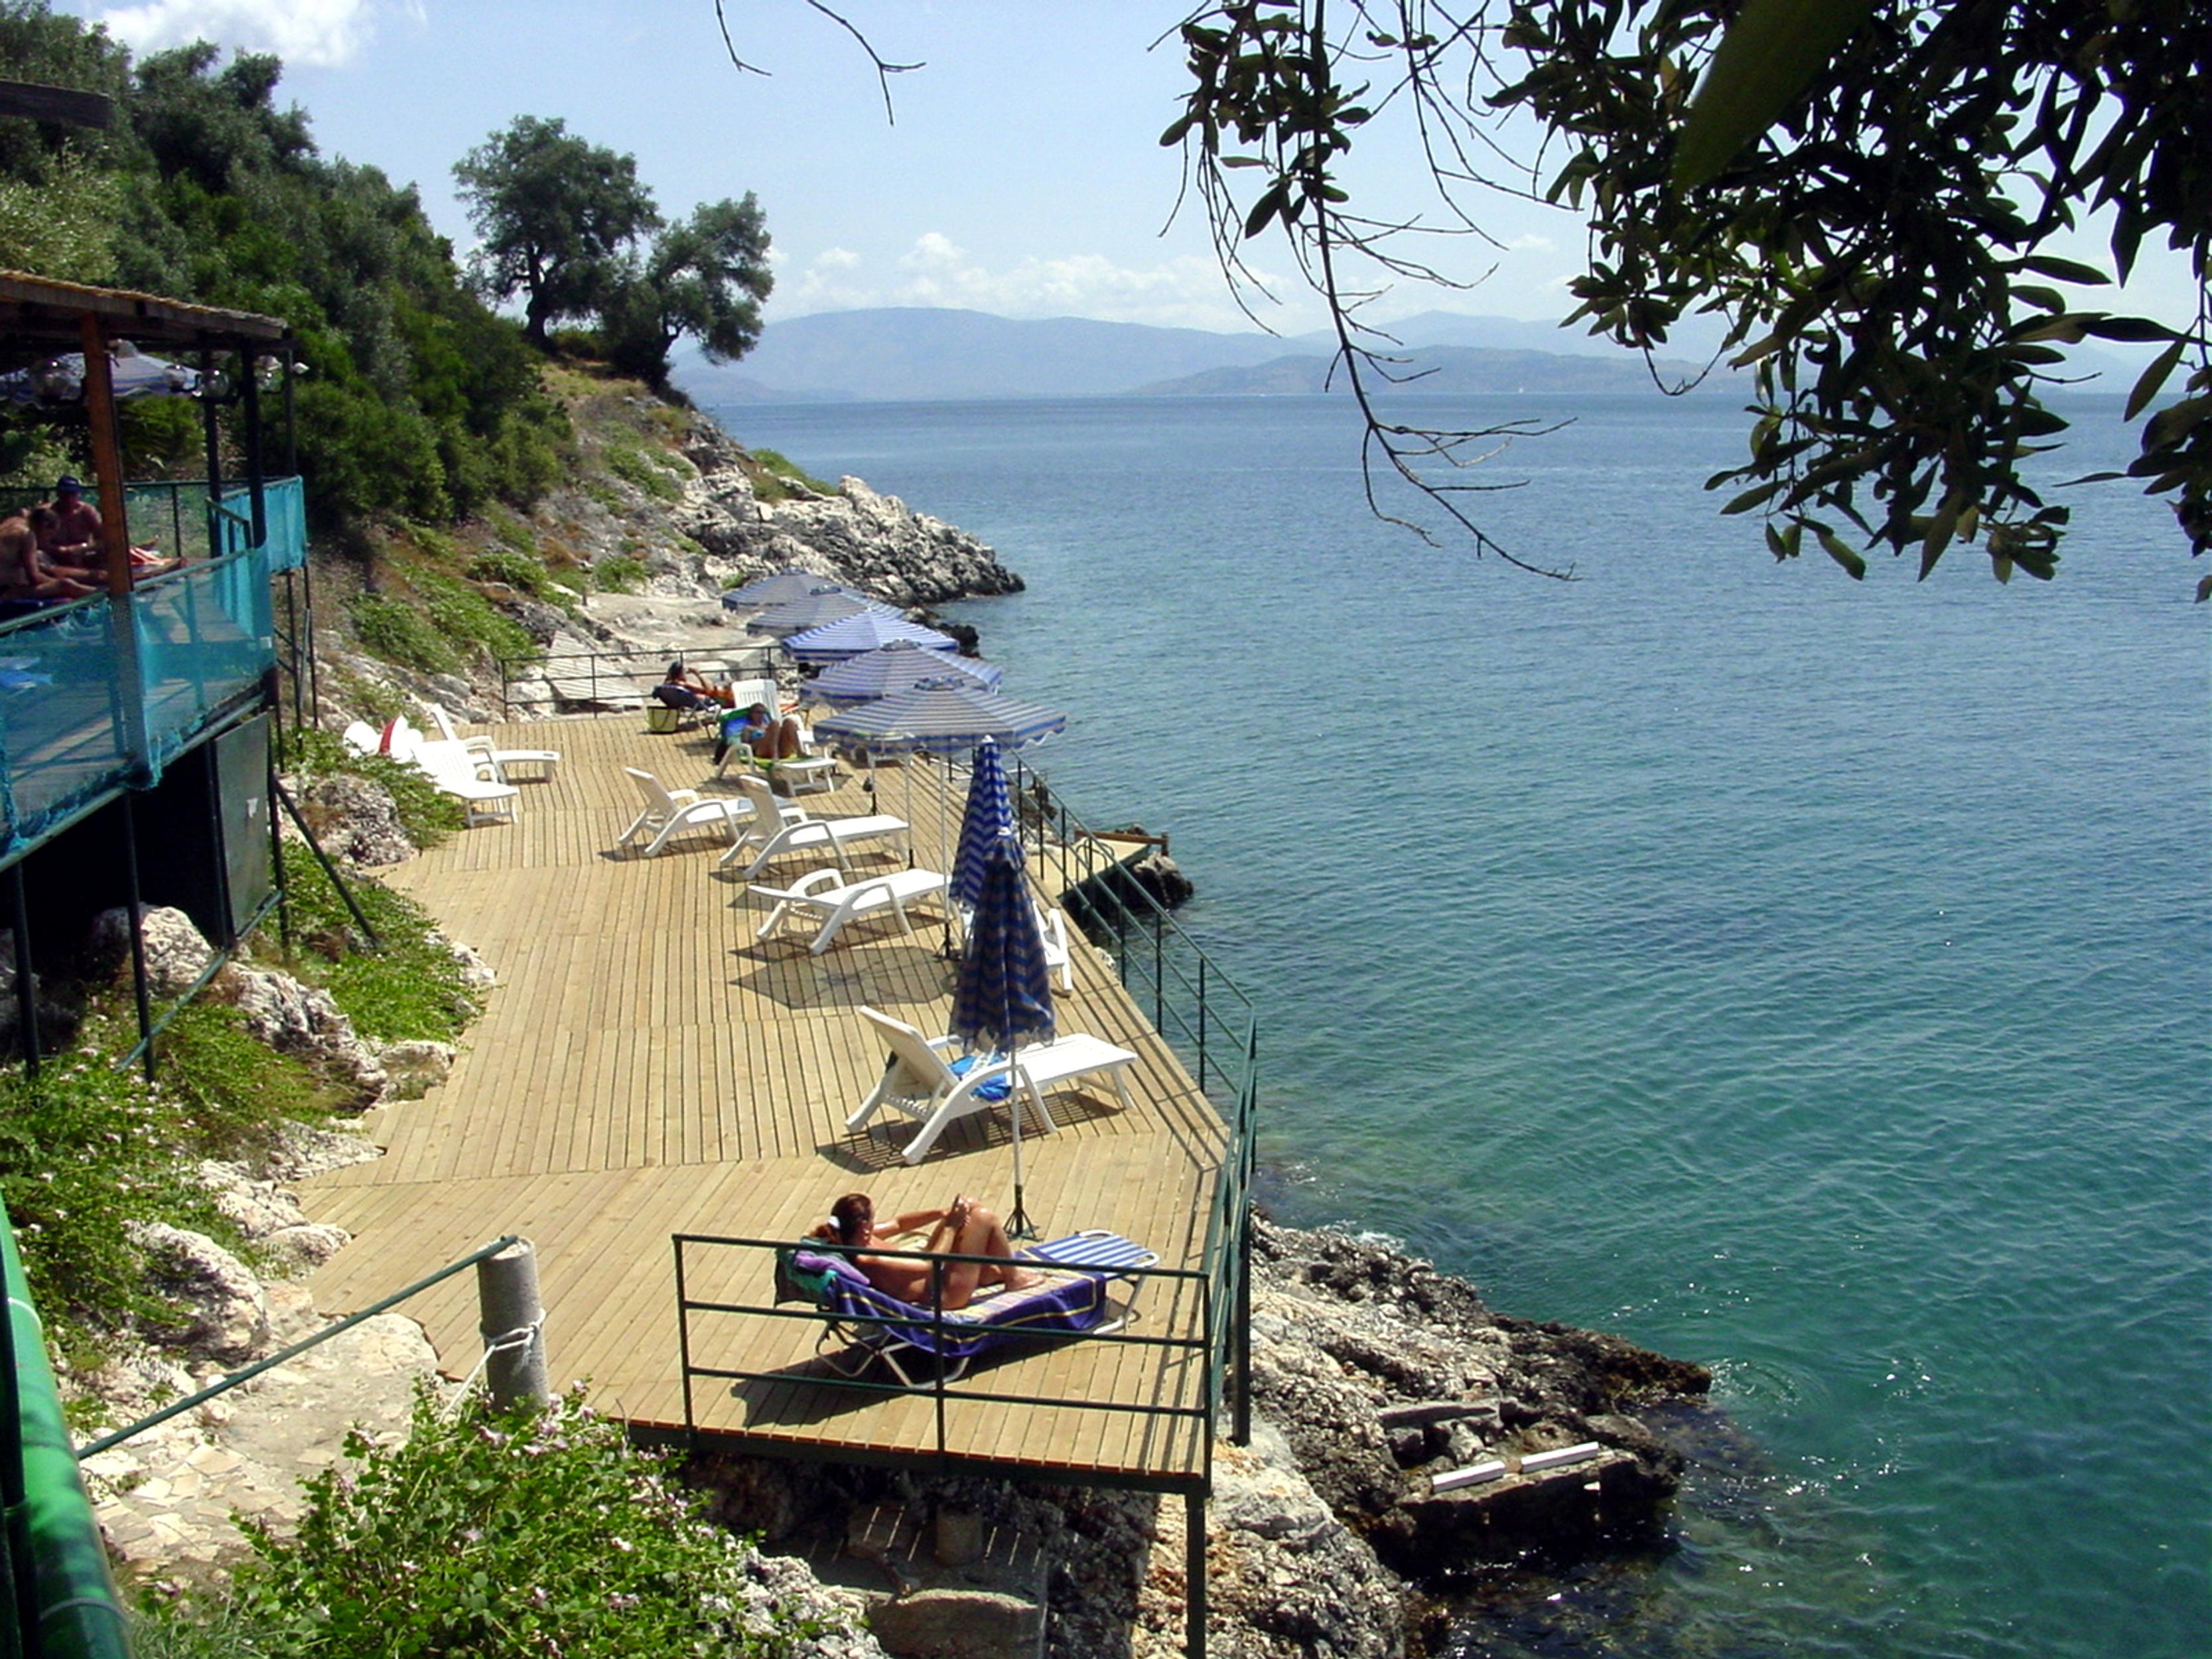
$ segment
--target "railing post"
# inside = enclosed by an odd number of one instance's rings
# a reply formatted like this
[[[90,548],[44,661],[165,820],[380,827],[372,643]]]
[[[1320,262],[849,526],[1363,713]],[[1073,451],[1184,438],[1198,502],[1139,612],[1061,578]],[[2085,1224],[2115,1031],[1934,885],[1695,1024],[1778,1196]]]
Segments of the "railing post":
[[[1207,1085],[1207,1044],[1208,1032],[1207,957],[1201,953],[1198,961],[1198,1081],[1201,1093],[1205,1093]]]
[[[15,915],[15,941],[19,1041],[28,1077],[38,1078],[41,1059],[32,953],[28,933],[27,902],[22,872],[22,860],[19,858],[9,869]]]
[[[1206,1494],[1201,1492],[1186,1493],[1186,1653],[1188,1659],[1206,1659],[1207,1613]]]
[[[689,1328],[689,1301],[686,1285],[684,1238],[679,1234],[673,1238],[675,1279],[679,1327],[679,1369],[684,1403],[684,1420],[689,1449],[696,1455],[698,1447]]]
[[[550,1401],[543,1326],[544,1315],[540,1299],[534,1246],[527,1239],[520,1240],[478,1262],[477,1269],[481,1335],[487,1346],[484,1371],[489,1400],[495,1410],[507,1411],[520,1405],[540,1407]]]

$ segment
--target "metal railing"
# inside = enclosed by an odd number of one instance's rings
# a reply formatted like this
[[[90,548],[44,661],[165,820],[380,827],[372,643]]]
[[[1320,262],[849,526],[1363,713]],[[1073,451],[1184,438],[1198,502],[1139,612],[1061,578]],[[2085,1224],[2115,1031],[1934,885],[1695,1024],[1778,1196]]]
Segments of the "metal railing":
[[[872,1256],[927,1264],[933,1275],[929,1309],[909,1316],[831,1311],[815,1304],[795,1306],[695,1297],[690,1293],[701,1254],[723,1250],[744,1251],[763,1267],[793,1241],[673,1234],[680,1348],[686,1430],[699,1433],[695,1382],[704,1379],[744,1383],[787,1383],[793,1381],[866,1396],[930,1395],[933,1406],[933,1454],[943,1457],[954,1452],[946,1421],[949,1404],[1038,1407],[1190,1423],[1206,1448],[1212,1444],[1219,1396],[1218,1358],[1212,1341],[1215,1282],[1204,1270],[1158,1267],[1096,1270],[1106,1277],[1133,1281],[1121,1325],[1083,1333],[1022,1333],[1023,1342],[1100,1342],[1188,1355],[1197,1368],[1198,1383],[1176,1400],[1119,1401],[1065,1394],[1042,1395],[996,1390],[948,1376],[946,1363],[926,1353],[918,1361],[934,1373],[925,1383],[871,1380],[863,1368],[850,1375],[799,1358],[768,1371],[699,1364],[696,1361],[695,1316],[716,1316],[792,1322],[846,1333],[927,1328],[939,1349],[949,1337],[969,1337],[978,1328],[947,1314],[941,1305],[941,1279],[945,1267],[963,1261],[989,1265],[994,1257],[869,1249]],[[1153,1285],[1174,1288],[1170,1312],[1140,1314],[1137,1305]],[[1153,1335],[1127,1328],[1141,1316],[1154,1323],[1181,1322],[1195,1334]],[[827,1255],[858,1253],[848,1247],[808,1240],[805,1247]],[[1199,1304],[1195,1321],[1183,1316],[1185,1286]],[[757,1282],[757,1268],[740,1268]]]
[[[1169,908],[1128,874],[1120,858],[1103,862],[1099,849],[1111,839],[1090,830],[1015,757],[1008,781],[1015,790],[1025,851],[1095,943],[1104,934],[1120,984],[1178,1056],[1224,1119],[1224,1141],[1211,1193],[1198,1268],[1148,1270],[1154,1274],[1204,1279],[1205,1388],[1208,1437],[1226,1405],[1231,1440],[1243,1444],[1249,1430],[1249,1206],[1256,1160],[1257,1095],[1257,1021],[1255,1004],[1179,926]],[[713,1241],[688,1234],[678,1238],[679,1303],[684,1300],[682,1250],[684,1238],[772,1249],[793,1241]],[[688,1345],[684,1352],[687,1428],[695,1428],[690,1413],[691,1370]],[[1147,851],[1164,838],[1146,837],[1130,845]],[[821,1317],[786,1310],[780,1317]]]
[[[724,665],[733,675],[770,676],[772,644],[747,641],[732,647],[687,653],[666,647],[629,647],[538,653],[526,657],[497,659],[502,715],[511,715],[518,704],[550,713],[563,708],[632,708],[646,702],[672,660]]]

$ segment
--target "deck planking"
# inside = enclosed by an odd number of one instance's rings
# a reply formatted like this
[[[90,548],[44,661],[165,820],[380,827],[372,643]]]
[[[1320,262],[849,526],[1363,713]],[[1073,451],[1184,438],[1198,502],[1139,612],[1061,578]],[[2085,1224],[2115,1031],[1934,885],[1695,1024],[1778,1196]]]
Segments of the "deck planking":
[[[677,839],[650,860],[613,848],[642,799],[621,769],[651,770],[671,786],[736,795],[735,780],[716,780],[703,733],[653,734],[631,714],[491,728],[501,744],[562,750],[556,779],[523,784],[519,823],[481,826],[388,873],[499,975],[448,1079],[421,1101],[390,1104],[366,1121],[386,1156],[314,1178],[301,1189],[310,1215],[348,1229],[355,1241],[314,1278],[319,1306],[350,1312],[508,1231],[536,1244],[556,1384],[589,1379],[602,1407],[654,1431],[684,1424],[672,1234],[796,1238],[845,1190],[867,1189],[883,1213],[938,1206],[962,1190],[1011,1210],[1014,1150],[1008,1116],[982,1113],[952,1125],[919,1167],[897,1157],[913,1126],[893,1114],[854,1133],[842,1121],[873,1085],[883,1055],[856,1009],[871,1004],[931,1030],[945,1030],[952,981],[938,914],[857,926],[816,957],[796,931],[756,941],[766,906],[718,855],[730,842],[720,830]],[[1094,952],[1077,940],[1075,991],[1058,995],[1061,1030],[1090,1031],[1138,1051],[1125,1112],[1108,1083],[1049,1096],[1056,1133],[1024,1124],[1024,1199],[1048,1235],[1099,1225],[1144,1242],[1171,1268],[1198,1269],[1224,1127],[1194,1080]],[[1196,1409],[1204,1370],[1185,1352],[1097,1339],[1009,1350],[945,1397],[945,1452],[1037,1468],[1175,1485],[1201,1478],[1207,1449],[1200,1420],[981,1400],[981,1391]],[[701,1429],[791,1450],[917,1455],[937,1449],[937,1403],[928,1396],[854,1396],[820,1386],[810,1322],[709,1315],[694,1319],[695,1361],[775,1375],[763,1381],[700,1384],[693,1407]],[[799,803],[823,816],[892,810],[911,821],[917,862],[945,870],[961,805],[942,768],[914,764],[879,773],[872,800],[853,778]],[[410,1302],[451,1374],[470,1370],[481,1347],[472,1288],[464,1274]],[[1131,1330],[1151,1337],[1201,1335],[1200,1300],[1191,1284],[1158,1279],[1145,1285]],[[694,1297],[767,1303],[767,1263],[757,1252],[710,1252]],[[904,854],[868,845],[851,850],[856,869],[896,868]],[[779,884],[805,872],[794,859],[772,872]]]

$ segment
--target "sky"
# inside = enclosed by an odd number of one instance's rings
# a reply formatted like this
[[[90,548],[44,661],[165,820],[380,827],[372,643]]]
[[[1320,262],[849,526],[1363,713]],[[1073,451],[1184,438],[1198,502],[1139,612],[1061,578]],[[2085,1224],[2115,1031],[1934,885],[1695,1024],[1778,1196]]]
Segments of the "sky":
[[[849,0],[838,7],[886,58],[924,65],[892,79],[893,123],[871,62],[849,34],[805,0],[725,0],[737,50],[766,76],[733,66],[708,0],[62,0],[141,52],[197,39],[280,55],[287,69],[278,94],[307,110],[319,149],[416,185],[430,219],[465,255],[475,235],[453,188],[452,164],[519,114],[560,118],[589,142],[633,155],[664,216],[679,217],[701,202],[755,192],[775,242],[775,285],[768,319],[878,305],[954,306],[1025,318],[1066,316],[1239,331],[1253,328],[1228,291],[1194,200],[1178,211],[1180,153],[1158,145],[1187,78],[1173,31],[1182,0]],[[1406,287],[1372,305],[1374,321],[1430,309],[1555,321],[1572,307],[1565,290],[1585,252],[1583,228],[1562,210],[1495,196],[1481,210],[1495,245],[1440,237],[1404,249],[1474,287]],[[1418,211],[1407,189],[1423,173],[1407,137],[1370,128],[1357,145],[1346,177],[1362,208]],[[1279,300],[1255,302],[1267,325],[1289,333],[1322,325],[1278,240],[1262,240],[1254,264]],[[2194,310],[2194,288],[2181,261],[2148,256],[2129,301],[2175,321]],[[2063,252],[2095,264],[2103,249],[2087,236]]]

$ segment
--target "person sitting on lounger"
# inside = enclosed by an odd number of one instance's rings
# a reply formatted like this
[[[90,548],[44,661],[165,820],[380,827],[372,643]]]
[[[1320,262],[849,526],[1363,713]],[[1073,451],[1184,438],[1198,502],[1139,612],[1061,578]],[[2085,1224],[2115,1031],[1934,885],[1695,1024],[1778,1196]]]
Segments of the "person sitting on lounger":
[[[766,704],[757,703],[726,717],[721,723],[713,761],[719,767],[730,748],[742,744],[756,759],[769,762],[797,758],[804,753],[800,724],[795,716],[774,717]]]
[[[875,1288],[908,1304],[928,1306],[933,1282],[941,1285],[941,1307],[949,1311],[966,1307],[979,1287],[988,1283],[1018,1291],[1038,1283],[1038,1275],[1012,1264],[1012,1249],[998,1214],[963,1194],[946,1207],[904,1213],[881,1231],[876,1228],[872,1199],[863,1193],[852,1193],[836,1200],[828,1222],[811,1236],[830,1243],[860,1249],[872,1244],[891,1246],[902,1237],[929,1229],[927,1243],[916,1248],[930,1254],[994,1257],[994,1262],[953,1261],[939,1267],[927,1261],[859,1255],[851,1259]]]

